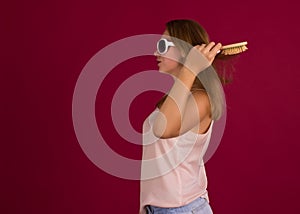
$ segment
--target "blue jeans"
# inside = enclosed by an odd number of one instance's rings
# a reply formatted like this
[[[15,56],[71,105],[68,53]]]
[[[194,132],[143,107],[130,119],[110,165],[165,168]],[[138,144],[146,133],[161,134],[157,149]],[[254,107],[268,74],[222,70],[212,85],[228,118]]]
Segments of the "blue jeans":
[[[212,210],[209,204],[205,198],[202,198],[200,197],[188,204],[180,207],[170,208],[165,208],[157,207],[150,205],[146,206],[147,214],[213,214]]]

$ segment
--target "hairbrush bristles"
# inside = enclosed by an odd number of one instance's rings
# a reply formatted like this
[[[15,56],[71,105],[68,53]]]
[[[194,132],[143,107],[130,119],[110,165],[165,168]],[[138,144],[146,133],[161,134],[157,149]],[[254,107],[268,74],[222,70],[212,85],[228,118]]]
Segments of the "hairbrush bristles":
[[[225,55],[233,55],[241,53],[247,50],[248,48],[246,47],[247,43],[248,42],[239,42],[241,43],[236,43],[228,45],[223,46],[221,49],[221,50],[220,54]]]

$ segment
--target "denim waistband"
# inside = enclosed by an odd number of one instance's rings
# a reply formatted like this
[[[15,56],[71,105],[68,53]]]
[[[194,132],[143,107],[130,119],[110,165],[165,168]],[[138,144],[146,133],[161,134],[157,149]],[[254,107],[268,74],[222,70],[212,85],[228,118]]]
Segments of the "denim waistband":
[[[207,200],[205,198],[199,197],[201,198],[198,198],[188,204],[183,206],[177,207],[166,208],[149,205],[146,206],[146,208],[147,214],[151,214],[160,213],[162,214],[167,213],[173,213],[190,212],[195,209],[199,207],[200,206],[205,206],[203,205],[207,204]]]

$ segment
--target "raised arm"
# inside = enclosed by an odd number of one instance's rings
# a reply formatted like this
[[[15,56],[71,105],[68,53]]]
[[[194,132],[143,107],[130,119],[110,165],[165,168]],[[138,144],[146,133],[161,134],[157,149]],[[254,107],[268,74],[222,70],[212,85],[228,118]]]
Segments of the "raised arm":
[[[218,51],[222,47],[220,43],[216,45],[212,42],[207,45],[195,46],[189,53],[183,66],[162,106],[160,107],[159,112],[154,122],[153,131],[156,136],[160,138],[169,138],[178,136],[200,125],[201,120],[210,114],[210,105],[209,100],[206,94],[198,92],[192,94],[190,91],[197,74],[211,65]]]

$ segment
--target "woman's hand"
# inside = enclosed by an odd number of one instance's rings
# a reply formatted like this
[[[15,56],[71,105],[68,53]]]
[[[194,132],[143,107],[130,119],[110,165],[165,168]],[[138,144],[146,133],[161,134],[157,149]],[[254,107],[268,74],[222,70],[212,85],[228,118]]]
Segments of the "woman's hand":
[[[210,66],[215,58],[215,57],[222,46],[221,43],[215,44],[214,42],[210,42],[210,43],[206,45],[207,44],[198,45],[193,47],[188,54],[184,63],[185,68],[186,67],[196,75]]]

